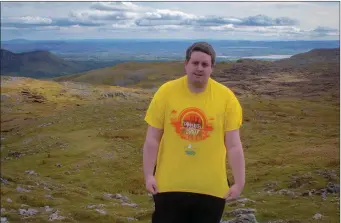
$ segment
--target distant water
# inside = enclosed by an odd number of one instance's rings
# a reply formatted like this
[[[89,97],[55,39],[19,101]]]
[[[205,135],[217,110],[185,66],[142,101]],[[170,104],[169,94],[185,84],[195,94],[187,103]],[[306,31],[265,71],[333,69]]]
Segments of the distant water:
[[[38,50],[48,50],[57,55],[66,59],[81,60],[94,60],[107,61],[120,60],[153,61],[184,60],[185,52],[188,46],[196,41],[193,40],[64,40],[62,41],[1,41],[1,48],[9,50],[16,53]],[[215,40],[205,40],[213,45],[216,51],[217,57],[217,61],[221,61],[236,60],[241,58],[245,58],[269,60],[276,60],[286,58],[296,54],[305,52],[319,48],[340,48],[339,41],[247,41]]]

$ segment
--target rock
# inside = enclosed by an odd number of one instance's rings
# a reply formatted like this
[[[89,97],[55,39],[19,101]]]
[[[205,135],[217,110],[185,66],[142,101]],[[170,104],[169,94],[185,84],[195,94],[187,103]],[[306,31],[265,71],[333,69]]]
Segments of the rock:
[[[33,102],[43,103],[47,100],[46,99],[44,96],[37,94],[39,93],[33,92],[32,93],[29,89],[25,89],[21,91],[21,95],[25,96],[25,98],[26,98]]]
[[[58,212],[60,211],[58,209],[57,211],[50,215],[49,217],[49,221],[60,220],[62,220],[66,218],[62,216],[59,216]]]
[[[122,199],[124,197],[120,194],[116,194],[115,197],[117,199]]]
[[[101,214],[106,215],[107,213],[107,211],[99,209],[94,209]]]
[[[295,192],[285,189],[281,189],[281,190],[277,192],[282,195],[287,195],[292,197],[296,196]]]
[[[58,163],[55,165],[58,167],[62,167],[62,165]]]
[[[69,175],[72,173],[70,171],[66,171],[65,173],[64,171],[64,174]]]
[[[238,204],[242,205],[244,204],[245,206],[245,203],[254,203],[256,202],[247,198],[238,198],[238,199],[230,201],[228,201],[227,200],[226,205],[230,205],[228,206]]]
[[[7,217],[1,217],[1,223],[9,223],[7,219]]]
[[[9,198],[8,198],[5,200],[9,203],[12,203],[12,200]]]
[[[274,181],[271,181],[264,184],[265,189],[264,187],[265,191],[267,191],[272,190],[276,188],[277,186],[278,188],[278,182]]]
[[[105,206],[104,204],[95,204],[93,205],[88,205],[87,208],[90,209],[97,208],[97,209],[101,208]]]
[[[115,96],[124,97],[122,98],[127,98],[127,94],[126,94],[122,92],[115,92]]]
[[[37,214],[39,212],[35,209],[30,208],[28,209],[19,209],[20,216],[21,215],[28,216],[32,216]]]
[[[225,221],[221,221],[221,223],[257,223],[257,222],[256,218],[254,214],[240,214],[242,215],[238,215],[235,219]]]
[[[53,124],[54,123],[44,123],[40,125],[39,124],[38,128],[49,126]]]
[[[51,196],[53,195],[45,195],[45,198],[52,200],[53,200],[55,199]]]
[[[2,214],[7,210],[5,208],[1,208],[1,214]]]
[[[15,189],[19,192],[27,192],[27,193],[32,191],[30,190],[29,190],[22,188],[19,186]]]
[[[134,208],[138,207],[138,205],[134,203],[130,203],[122,202],[121,205],[124,206],[134,207]]]
[[[104,196],[105,199],[111,199],[115,196],[113,194],[105,193]]]
[[[301,195],[304,196],[312,196],[312,192],[308,190],[308,191],[303,192]]]
[[[138,219],[132,217],[128,217],[127,220],[128,221],[138,221]]]
[[[10,98],[10,95],[9,95],[5,93],[1,93],[1,101],[5,101]]]
[[[19,152],[13,151],[15,152],[10,152],[8,153],[8,157],[12,157],[19,158],[23,155]]]
[[[305,174],[301,176],[292,176],[292,179],[288,186],[290,188],[299,188],[307,184],[311,184],[313,178],[312,177],[310,173],[306,174]]]
[[[24,172],[29,175],[33,175],[37,176],[38,174],[33,170],[28,170]]]
[[[319,213],[318,213],[314,215],[313,218],[313,219],[318,220],[322,218],[322,215]]]
[[[281,220],[276,220],[272,221],[268,221],[267,223],[289,223],[287,221]]]
[[[255,209],[245,208],[247,209],[241,208],[239,209],[238,209],[228,212],[225,213],[227,216],[236,217],[240,215],[250,214],[254,214],[256,211]]]
[[[330,180],[337,180],[337,175],[334,170],[317,170],[316,173],[324,177],[325,179]]]
[[[325,200],[327,199],[327,193],[325,192],[323,193],[322,194],[322,199]]]
[[[44,186],[44,190],[52,191],[50,190],[52,189],[47,188],[49,187]]]
[[[0,178],[1,182],[2,183],[6,185],[8,185],[9,184],[7,179],[3,178]]]
[[[23,142],[24,145],[26,145],[33,141],[33,139],[31,138],[27,139],[26,138]]]
[[[121,201],[125,201],[125,202],[129,201],[129,198],[126,196],[122,196],[121,194],[117,194],[116,193],[115,198],[121,200]]]
[[[314,194],[319,195],[321,195],[327,192],[327,190],[325,189],[321,189],[317,190],[314,190]]]
[[[46,212],[50,212],[53,211],[53,208],[48,207],[50,206],[46,206],[44,207]]]
[[[327,188],[326,188],[328,193],[340,193],[340,185],[338,184],[336,184],[329,182],[327,186]]]

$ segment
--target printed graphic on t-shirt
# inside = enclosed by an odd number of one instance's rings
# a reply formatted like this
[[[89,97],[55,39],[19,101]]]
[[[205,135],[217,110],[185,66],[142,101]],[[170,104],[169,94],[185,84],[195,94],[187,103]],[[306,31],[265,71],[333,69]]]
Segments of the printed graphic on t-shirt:
[[[190,141],[199,141],[204,140],[209,137],[209,133],[213,130],[212,123],[208,122],[215,119],[212,118],[208,120],[207,117],[203,111],[199,109],[194,107],[184,109],[179,115],[177,111],[173,110],[172,113],[171,123],[175,128],[176,133],[183,139]]]

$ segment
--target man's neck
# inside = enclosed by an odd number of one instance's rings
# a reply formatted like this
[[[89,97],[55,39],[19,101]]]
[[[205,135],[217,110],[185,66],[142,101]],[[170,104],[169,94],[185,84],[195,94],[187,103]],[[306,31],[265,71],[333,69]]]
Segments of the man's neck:
[[[190,91],[191,92],[195,94],[201,93],[204,92],[207,86],[207,83],[202,86],[198,87],[200,86],[195,86],[188,81],[190,80],[187,80],[187,85]]]

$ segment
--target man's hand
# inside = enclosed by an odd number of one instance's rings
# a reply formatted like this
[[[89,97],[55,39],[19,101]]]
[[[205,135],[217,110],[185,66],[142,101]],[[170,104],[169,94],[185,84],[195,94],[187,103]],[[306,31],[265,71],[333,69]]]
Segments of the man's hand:
[[[157,157],[159,144],[162,136],[163,134],[163,129],[161,129],[155,128],[149,125],[148,127],[146,139],[143,149],[143,167],[146,185],[146,189],[153,194],[154,194],[158,193],[157,184],[153,174]]]
[[[231,200],[235,199],[239,197],[244,187],[245,183],[245,163],[243,150],[240,138],[239,129],[235,130],[229,131],[225,133],[225,145],[227,149],[228,153],[228,157],[230,165],[231,166],[235,184],[231,186],[225,197],[227,200]]]
[[[154,194],[158,193],[157,185],[155,177],[151,175],[150,177],[149,175],[146,179],[146,188],[150,193]]]
[[[224,195],[225,200],[229,201],[232,200],[237,199],[240,195],[243,189],[243,187],[236,184],[235,184],[231,186],[225,196]]]

